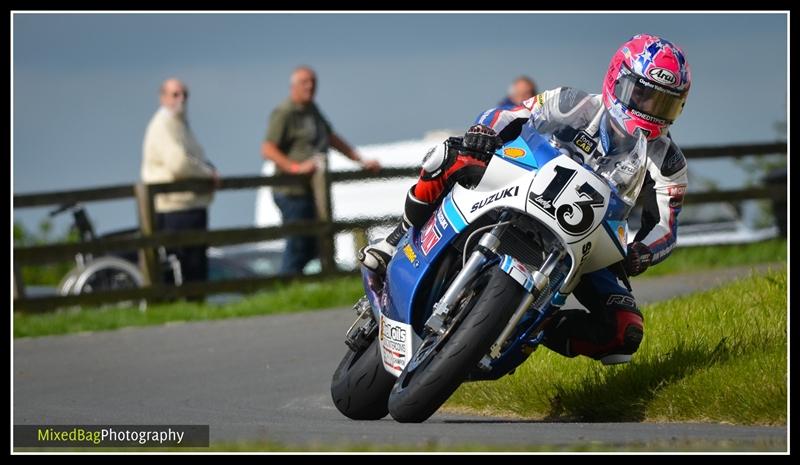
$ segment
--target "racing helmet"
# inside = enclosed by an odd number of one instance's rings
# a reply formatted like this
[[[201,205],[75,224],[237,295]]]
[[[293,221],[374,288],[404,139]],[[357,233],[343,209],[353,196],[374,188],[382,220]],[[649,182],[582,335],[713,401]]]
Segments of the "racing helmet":
[[[649,141],[664,134],[681,112],[685,103],[691,83],[691,72],[682,50],[670,42],[654,35],[640,34],[634,36],[620,47],[613,56],[604,80],[602,94],[604,105],[617,124],[630,135],[634,135],[637,129],[642,130]]]

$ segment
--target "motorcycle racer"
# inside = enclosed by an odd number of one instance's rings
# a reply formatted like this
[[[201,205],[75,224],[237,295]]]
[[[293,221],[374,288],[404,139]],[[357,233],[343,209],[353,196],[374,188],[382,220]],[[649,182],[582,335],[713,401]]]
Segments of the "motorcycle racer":
[[[403,220],[388,238],[359,250],[358,259],[365,267],[383,274],[398,242],[411,224],[420,229],[455,183],[477,183],[496,149],[517,137],[524,124],[531,124],[539,133],[549,136],[552,144],[582,162],[594,158],[614,155],[632,150],[640,131],[647,138],[647,175],[640,194],[643,206],[641,227],[629,247],[623,264],[628,275],[635,276],[667,258],[676,245],[678,224],[677,219],[688,182],[686,161],[681,151],[671,138],[668,131],[683,109],[691,83],[691,72],[682,50],[667,40],[653,35],[639,34],[622,44],[613,56],[605,76],[601,94],[590,94],[573,88],[563,87],[546,91],[510,109],[496,108],[482,113],[462,138],[452,138],[433,148],[424,156],[419,181],[407,192]],[[565,309],[557,312],[545,335],[544,345],[565,356],[585,355],[608,364],[628,362],[639,346],[643,336],[644,321],[633,296],[619,282],[615,274],[607,268],[583,276],[573,293],[585,309]]]

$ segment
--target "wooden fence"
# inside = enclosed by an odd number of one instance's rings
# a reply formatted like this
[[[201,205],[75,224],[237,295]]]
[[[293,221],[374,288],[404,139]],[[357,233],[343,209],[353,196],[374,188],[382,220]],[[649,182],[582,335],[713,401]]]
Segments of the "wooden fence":
[[[322,168],[312,175],[290,175],[231,177],[222,179],[217,190],[250,189],[265,186],[281,186],[311,183],[319,220],[294,223],[276,227],[254,228],[238,228],[184,232],[159,232],[155,230],[154,196],[160,193],[186,191],[209,192],[215,189],[210,180],[188,180],[169,183],[124,185],[75,190],[14,195],[14,209],[135,197],[137,202],[140,236],[105,238],[81,243],[15,247],[13,261],[14,311],[39,312],[70,305],[92,305],[136,299],[154,300],[195,296],[226,292],[251,292],[268,285],[293,279],[305,280],[347,275],[355,272],[338,270],[335,263],[334,237],[336,233],[348,230],[365,230],[373,226],[392,224],[400,218],[388,217],[348,221],[332,221],[331,185],[335,183],[375,179],[417,177],[420,168],[405,168],[386,168],[377,173],[361,171],[330,172]],[[200,283],[187,283],[178,287],[162,283],[157,248],[203,244],[218,246],[276,239],[299,233],[318,235],[320,242],[321,274],[312,276],[251,278]],[[99,292],[79,295],[35,297],[27,296],[20,267],[72,260],[77,253],[101,255],[111,251],[137,250],[145,284],[142,288]],[[714,191],[686,194],[684,204],[755,199],[786,200],[786,184],[726,191]],[[686,148],[684,152],[686,158],[709,158],[786,153],[786,143],[758,144]]]

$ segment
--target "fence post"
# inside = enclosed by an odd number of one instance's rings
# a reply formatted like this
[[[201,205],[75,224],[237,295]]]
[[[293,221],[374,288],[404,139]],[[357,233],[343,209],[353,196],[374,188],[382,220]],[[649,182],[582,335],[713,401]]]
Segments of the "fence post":
[[[151,191],[150,186],[144,183],[137,183],[135,187],[138,209],[141,237],[150,237],[155,231],[156,221],[154,201],[154,196]],[[139,250],[139,260],[145,286],[158,286],[161,282],[161,276],[158,257],[155,248],[150,247],[146,247]]]
[[[787,190],[788,186],[787,169],[785,168],[777,168],[769,172],[763,180],[766,187],[770,189],[771,205],[776,224],[778,227],[781,237],[787,237],[788,230],[787,227]]]
[[[14,285],[13,289],[14,293],[14,299],[22,299],[26,298],[26,293],[22,273],[20,268],[16,262],[15,262],[13,266],[13,281]]]
[[[336,270],[335,261],[334,236],[332,224],[331,185],[330,176],[328,172],[328,166],[327,157],[320,157],[318,166],[311,178],[311,185],[314,197],[319,221],[326,223],[324,228],[322,234],[318,235],[321,269],[322,273],[329,273]]]

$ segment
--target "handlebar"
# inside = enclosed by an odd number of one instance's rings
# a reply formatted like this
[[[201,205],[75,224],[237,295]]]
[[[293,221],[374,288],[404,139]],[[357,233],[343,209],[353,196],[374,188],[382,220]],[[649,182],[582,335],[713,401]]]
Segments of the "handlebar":
[[[49,217],[53,217],[71,209],[77,205],[74,201],[69,203],[63,204],[58,207],[54,210],[50,211],[48,214]]]

